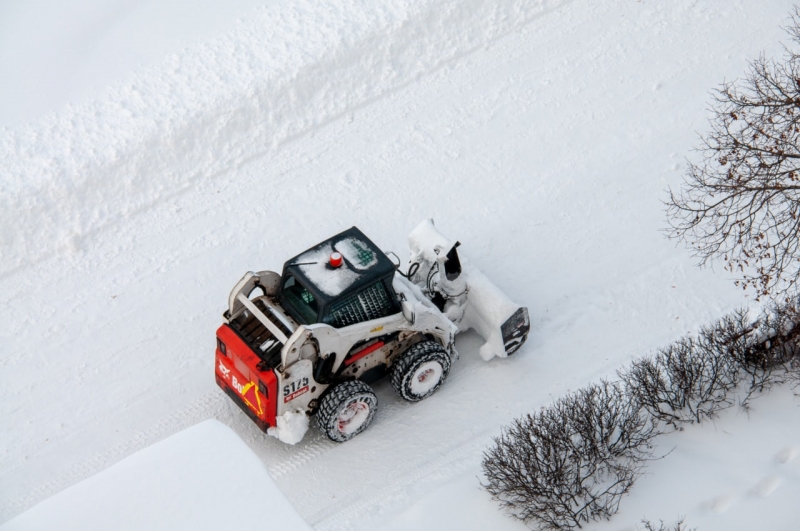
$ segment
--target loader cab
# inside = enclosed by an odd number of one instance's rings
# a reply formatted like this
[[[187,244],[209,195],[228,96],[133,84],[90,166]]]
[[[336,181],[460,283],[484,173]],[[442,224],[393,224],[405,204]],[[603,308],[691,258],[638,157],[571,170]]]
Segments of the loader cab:
[[[312,324],[318,322],[319,312],[319,305],[316,298],[312,292],[291,274],[285,274],[282,278],[282,285],[281,292],[283,307],[297,319],[304,324]]]
[[[339,328],[391,315],[400,311],[400,306],[392,284],[396,267],[387,256],[355,226],[286,261],[283,268],[280,294],[282,305],[295,319],[304,324],[324,323]]]

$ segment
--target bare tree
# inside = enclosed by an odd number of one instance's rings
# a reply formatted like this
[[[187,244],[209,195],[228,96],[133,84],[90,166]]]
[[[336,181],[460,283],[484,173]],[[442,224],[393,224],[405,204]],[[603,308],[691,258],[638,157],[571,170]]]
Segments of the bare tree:
[[[704,265],[713,259],[721,259],[726,269],[736,275],[739,287],[755,289],[757,297],[782,295],[796,286],[800,277],[800,53],[796,50],[800,43],[800,10],[796,6],[787,31],[791,39],[781,60],[767,59],[764,55],[750,64],[749,72],[743,80],[723,83],[713,94],[709,132],[701,137],[700,162],[690,164],[680,191],[670,190],[667,205],[670,237],[685,241]]]

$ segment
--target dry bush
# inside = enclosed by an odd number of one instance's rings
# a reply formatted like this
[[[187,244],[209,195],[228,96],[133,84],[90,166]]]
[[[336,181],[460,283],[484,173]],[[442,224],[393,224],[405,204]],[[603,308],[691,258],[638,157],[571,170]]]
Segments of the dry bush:
[[[793,391],[796,396],[800,397],[800,356],[796,356],[788,365],[788,373],[787,379],[792,387]]]
[[[696,528],[687,529],[684,525],[684,519],[679,520],[673,527],[670,527],[665,524],[663,520],[660,520],[658,525],[655,524],[648,520],[644,519],[641,522],[643,526],[642,531],[696,531]]]
[[[766,392],[773,386],[793,380],[796,373],[798,348],[797,342],[800,335],[800,308],[794,303],[785,303],[771,306],[765,310],[756,322],[751,325],[752,333],[747,334],[745,348],[731,352],[747,384],[744,397],[741,402],[746,408],[753,396]]]
[[[643,407],[657,420],[679,430],[683,423],[699,422],[717,416],[719,412],[734,404],[731,393],[739,383],[738,365],[730,352],[743,348],[746,341],[746,312],[740,311],[720,320],[712,326],[702,329],[698,336],[683,338],[658,351],[653,355],[634,360],[629,367],[617,372],[629,396]]]
[[[604,381],[568,395],[542,411],[514,421],[494,442],[494,446],[485,452],[482,464],[486,480],[484,486],[512,516],[544,530],[560,530],[577,528],[591,520],[606,519],[617,512],[621,498],[628,492],[640,474],[645,462],[652,458],[651,440],[658,434],[656,423],[644,412],[628,399],[620,385]]]
[[[543,530],[565,530],[578,528],[592,520],[607,519],[617,512],[622,497],[629,492],[648,460],[653,459],[652,440],[670,427],[679,429],[686,423],[703,422],[736,403],[736,391],[743,393],[740,403],[745,407],[753,396],[765,392],[773,385],[789,381],[794,383],[796,392],[800,394],[800,346],[800,310],[796,305],[787,303],[770,307],[754,322],[749,321],[747,310],[739,310],[702,329],[696,336],[683,338],[647,357],[634,360],[629,367],[618,372],[620,382],[603,381],[570,394],[539,412],[514,421],[484,454],[482,465],[486,480],[484,486],[512,516]],[[660,528],[645,520],[646,531],[671,531],[661,522]],[[682,520],[674,526],[674,531],[684,531]]]
[[[746,408],[753,397],[766,391],[773,386],[791,380],[800,382],[800,370],[793,370],[797,365],[797,341],[800,336],[800,311],[795,303],[785,303],[771,306],[754,322],[749,321],[747,310],[739,310],[702,329],[697,336],[683,338],[658,351],[653,355],[634,360],[629,367],[617,371],[627,393],[659,421],[678,429],[685,423],[698,423],[717,416],[721,411],[735,404],[735,391],[742,391],[738,403]]]

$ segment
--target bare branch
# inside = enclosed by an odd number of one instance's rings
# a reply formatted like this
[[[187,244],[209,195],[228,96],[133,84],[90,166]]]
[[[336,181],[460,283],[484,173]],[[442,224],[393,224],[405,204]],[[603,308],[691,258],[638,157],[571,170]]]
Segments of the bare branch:
[[[800,51],[800,11],[796,7],[787,31],[792,41],[781,61],[762,56],[751,64],[745,79],[724,83],[714,91],[710,108],[709,132],[702,136],[698,162],[690,162],[682,185],[678,191],[670,190],[666,206],[669,224],[669,237],[686,242],[703,264],[720,260],[727,270],[735,275],[739,287],[755,290],[756,297],[783,295],[793,290],[800,279]]]

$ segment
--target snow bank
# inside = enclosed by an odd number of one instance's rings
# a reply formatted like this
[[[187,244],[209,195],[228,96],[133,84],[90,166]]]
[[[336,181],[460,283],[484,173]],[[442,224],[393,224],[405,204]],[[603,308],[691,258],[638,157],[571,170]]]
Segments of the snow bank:
[[[299,516],[274,483],[260,460],[233,431],[217,421],[208,420],[136,453],[100,473],[65,490],[0,526],[1,531],[53,529],[84,531],[88,529],[141,530],[180,530],[217,529],[260,530],[264,528],[294,530],[311,529]],[[261,514],[258,518],[252,518],[253,513]]]
[[[190,53],[173,55],[159,67],[144,71],[127,84],[111,87],[101,99],[77,105],[23,128],[0,133],[0,166],[5,171],[0,187],[0,244],[5,250],[0,276],[37,261],[57,249],[79,250],[97,231],[124,222],[129,216],[252,159],[364,105],[381,98],[539,16],[566,0],[392,0],[377,4],[368,0],[337,0],[322,4],[308,0],[295,0],[279,6],[266,6],[228,35],[209,42]]]
[[[128,76],[131,72],[159,64],[167,54],[179,52],[192,45],[209,40],[209,35],[221,35],[235,27],[238,19],[265,2],[261,0],[171,0],[167,2],[159,0],[70,0],[26,0],[0,2],[0,125],[17,126],[58,110],[68,103],[99,96],[104,87]]]

